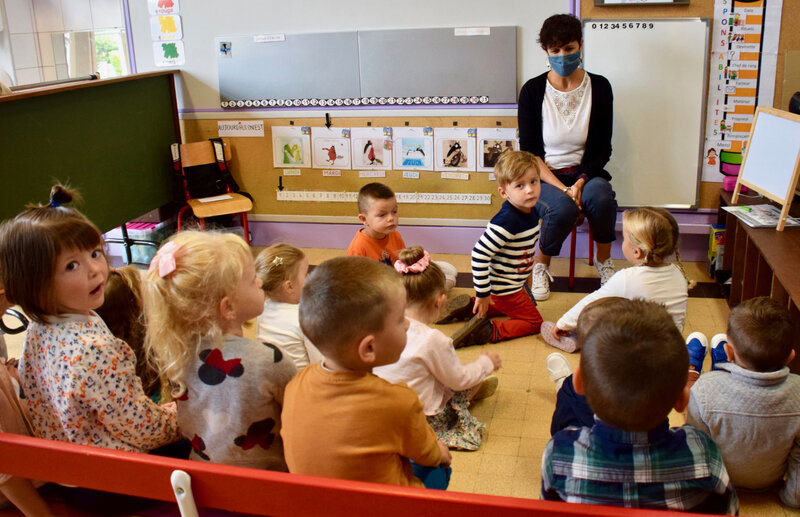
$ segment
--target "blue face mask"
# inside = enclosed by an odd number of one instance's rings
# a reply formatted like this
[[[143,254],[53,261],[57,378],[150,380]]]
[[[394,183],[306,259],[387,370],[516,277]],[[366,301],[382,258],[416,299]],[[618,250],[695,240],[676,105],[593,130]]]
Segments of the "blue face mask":
[[[559,75],[563,77],[569,77],[577,68],[581,61],[580,51],[571,54],[554,56],[547,56],[552,69]]]

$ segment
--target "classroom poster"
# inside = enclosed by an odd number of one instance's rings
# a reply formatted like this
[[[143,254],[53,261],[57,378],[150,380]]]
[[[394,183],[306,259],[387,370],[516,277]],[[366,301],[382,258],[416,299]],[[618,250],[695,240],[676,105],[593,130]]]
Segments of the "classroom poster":
[[[758,0],[754,1],[728,0],[715,0],[711,48],[705,136],[703,151],[703,166],[702,181],[721,182],[725,176],[737,176],[757,106],[772,106],[777,62],[778,41],[780,32],[782,0]]]
[[[182,39],[182,32],[181,17],[178,15],[167,15],[163,16],[150,16],[151,37],[155,41],[170,41]]]
[[[152,15],[165,15],[178,14],[180,11],[179,0],[148,0],[148,12]]]
[[[393,144],[391,127],[360,127],[351,129],[352,169],[363,170],[392,170],[392,154]]]
[[[517,128],[477,128],[477,154],[478,152],[477,169],[480,172],[492,172],[499,157],[506,150],[519,150],[519,137]]]
[[[185,64],[184,45],[183,41],[165,41],[161,42],[153,42],[154,61],[156,66],[164,67],[169,66],[180,66]]]
[[[473,128],[457,128],[434,128],[435,170],[440,171],[476,171],[476,138],[477,130]]]
[[[350,139],[351,129],[345,128],[312,127],[311,132],[312,164],[313,168],[328,169],[351,169],[351,150]]]
[[[433,140],[433,129],[429,127],[393,127],[393,149],[394,153],[393,157],[395,170],[427,170],[432,171],[434,163]]]
[[[273,158],[273,166],[276,168],[311,168],[311,150],[310,127],[306,126],[301,127],[289,126],[274,126],[272,130]]]

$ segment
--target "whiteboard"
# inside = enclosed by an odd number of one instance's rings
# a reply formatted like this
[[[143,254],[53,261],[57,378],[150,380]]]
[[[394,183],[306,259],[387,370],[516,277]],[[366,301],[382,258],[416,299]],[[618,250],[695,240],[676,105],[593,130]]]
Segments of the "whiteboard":
[[[707,81],[709,20],[704,18],[670,19],[588,19],[583,21],[585,70],[605,76],[610,81],[614,95],[614,118],[611,159],[606,168],[613,178],[612,183],[619,206],[695,207],[698,197]]]
[[[772,199],[790,203],[797,181],[796,175],[800,158],[800,116],[777,110],[770,111],[760,107],[756,114],[744,160],[741,167],[740,178],[743,183],[761,192]]]
[[[543,21],[551,15],[570,11],[573,0],[504,0],[500,2],[480,0],[407,0],[396,2],[369,0],[344,0],[331,4],[314,0],[297,0],[282,2],[259,0],[227,0],[223,2],[199,1],[180,1],[180,12],[186,60],[178,77],[178,106],[182,110],[221,112],[216,38],[279,34],[321,33],[393,29],[461,27],[516,26],[518,51],[517,76],[505,78],[517,89],[524,81],[545,71],[546,58],[536,40]],[[163,70],[155,65],[147,1],[139,0],[128,2],[135,60],[139,72]],[[307,70],[307,75],[314,80],[324,80],[312,70]],[[473,69],[479,74],[482,68],[481,62],[475,62]]]

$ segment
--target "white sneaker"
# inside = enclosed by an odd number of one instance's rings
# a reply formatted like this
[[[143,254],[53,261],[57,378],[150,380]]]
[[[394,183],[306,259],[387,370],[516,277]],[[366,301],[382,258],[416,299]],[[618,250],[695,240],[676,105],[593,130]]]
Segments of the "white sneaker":
[[[548,299],[550,295],[550,283],[553,279],[548,266],[542,263],[536,263],[533,268],[531,286],[531,291],[536,301],[543,301]]]
[[[561,387],[565,378],[569,376],[572,372],[570,365],[565,356],[560,353],[550,353],[546,359],[546,367],[549,373],[550,379],[555,383],[557,392]]]
[[[616,272],[616,269],[614,265],[613,260],[610,258],[604,262],[600,262],[595,259],[595,266],[600,276],[601,286],[605,284]]]

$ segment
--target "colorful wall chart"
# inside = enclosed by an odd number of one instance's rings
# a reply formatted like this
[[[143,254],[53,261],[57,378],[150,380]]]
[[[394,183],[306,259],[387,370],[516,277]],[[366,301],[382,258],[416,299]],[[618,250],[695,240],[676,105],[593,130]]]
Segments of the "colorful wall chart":
[[[716,0],[715,5],[712,40],[703,162],[702,180],[720,182],[724,176],[737,176],[757,106],[772,106],[773,100],[782,0]]]

